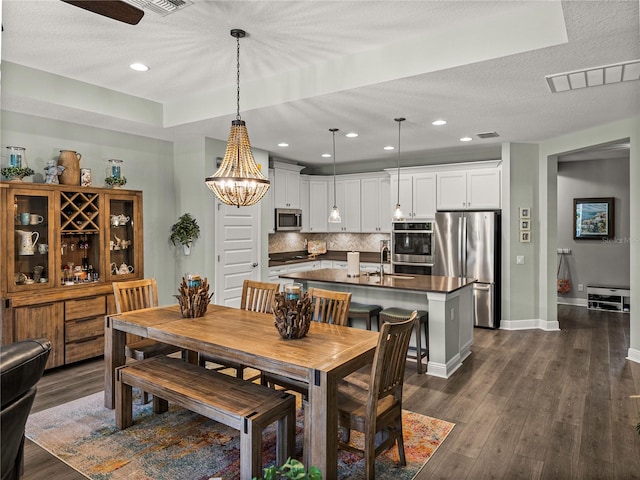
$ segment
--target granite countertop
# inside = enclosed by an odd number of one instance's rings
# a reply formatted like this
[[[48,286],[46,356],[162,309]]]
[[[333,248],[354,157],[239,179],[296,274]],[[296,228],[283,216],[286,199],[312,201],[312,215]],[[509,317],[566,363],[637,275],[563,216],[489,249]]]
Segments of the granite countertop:
[[[347,261],[347,251],[327,251],[327,253],[318,255],[309,255],[306,250],[299,251],[276,253],[269,254],[269,266],[280,266],[314,261],[318,260]],[[360,252],[360,259],[361,263],[379,263],[380,259],[380,256],[378,252]]]
[[[451,293],[475,282],[475,280],[455,277],[448,277],[423,275],[385,274],[382,278],[377,274],[362,274],[358,277],[348,277],[346,269],[335,269],[321,269],[302,272],[284,274],[280,277],[296,280],[323,282],[379,288],[386,288],[424,292]]]

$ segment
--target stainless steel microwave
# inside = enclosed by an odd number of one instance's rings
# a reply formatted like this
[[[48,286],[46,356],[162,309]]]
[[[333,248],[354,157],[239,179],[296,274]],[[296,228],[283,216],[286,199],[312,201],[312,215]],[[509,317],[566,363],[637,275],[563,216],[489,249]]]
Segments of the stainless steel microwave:
[[[279,208],[275,210],[275,227],[276,231],[300,231],[302,227],[302,210],[298,209],[287,209]]]

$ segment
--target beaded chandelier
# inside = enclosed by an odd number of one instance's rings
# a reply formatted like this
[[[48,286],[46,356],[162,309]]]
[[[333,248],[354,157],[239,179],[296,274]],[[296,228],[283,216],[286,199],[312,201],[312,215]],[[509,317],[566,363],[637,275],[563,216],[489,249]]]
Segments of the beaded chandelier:
[[[232,121],[231,129],[225,153],[220,166],[213,176],[207,177],[205,181],[209,189],[225,204],[238,206],[250,206],[255,204],[263,198],[270,186],[270,182],[261,172],[252,155],[250,142],[245,122],[240,118],[240,65],[239,60],[240,52],[239,39],[245,37],[246,31],[239,29],[232,29],[231,34],[237,41],[237,110],[236,119]]]

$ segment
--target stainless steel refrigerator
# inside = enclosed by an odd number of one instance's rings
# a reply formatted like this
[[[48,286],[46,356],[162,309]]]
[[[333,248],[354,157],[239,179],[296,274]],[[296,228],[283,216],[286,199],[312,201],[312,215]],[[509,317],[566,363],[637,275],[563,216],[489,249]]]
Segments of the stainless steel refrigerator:
[[[499,328],[501,297],[500,299],[501,221],[500,212],[488,211],[484,212],[436,212],[433,257],[434,255],[433,275],[472,278],[476,280],[473,287],[473,299],[474,325],[480,327]]]

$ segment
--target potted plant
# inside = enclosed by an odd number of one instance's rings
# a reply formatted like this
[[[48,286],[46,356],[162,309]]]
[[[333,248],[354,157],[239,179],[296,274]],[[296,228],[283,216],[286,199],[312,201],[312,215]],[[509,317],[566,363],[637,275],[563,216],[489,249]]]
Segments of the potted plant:
[[[11,181],[21,181],[23,177],[34,175],[34,171],[28,167],[23,167],[11,166],[9,167],[3,167],[1,170],[2,175],[6,178]]]
[[[126,176],[125,178],[124,176],[118,177],[109,176],[105,178],[105,184],[113,188],[120,188],[124,186],[127,182]]]
[[[196,220],[188,212],[179,217],[177,222],[171,227],[171,232],[170,239],[173,245],[182,244],[185,255],[189,255],[192,241],[199,237],[200,229]]]
[[[272,466],[264,469],[264,480],[293,479],[297,479],[322,480],[322,472],[316,467],[311,466],[308,472],[307,471],[302,463],[297,460],[289,458],[281,467]]]

